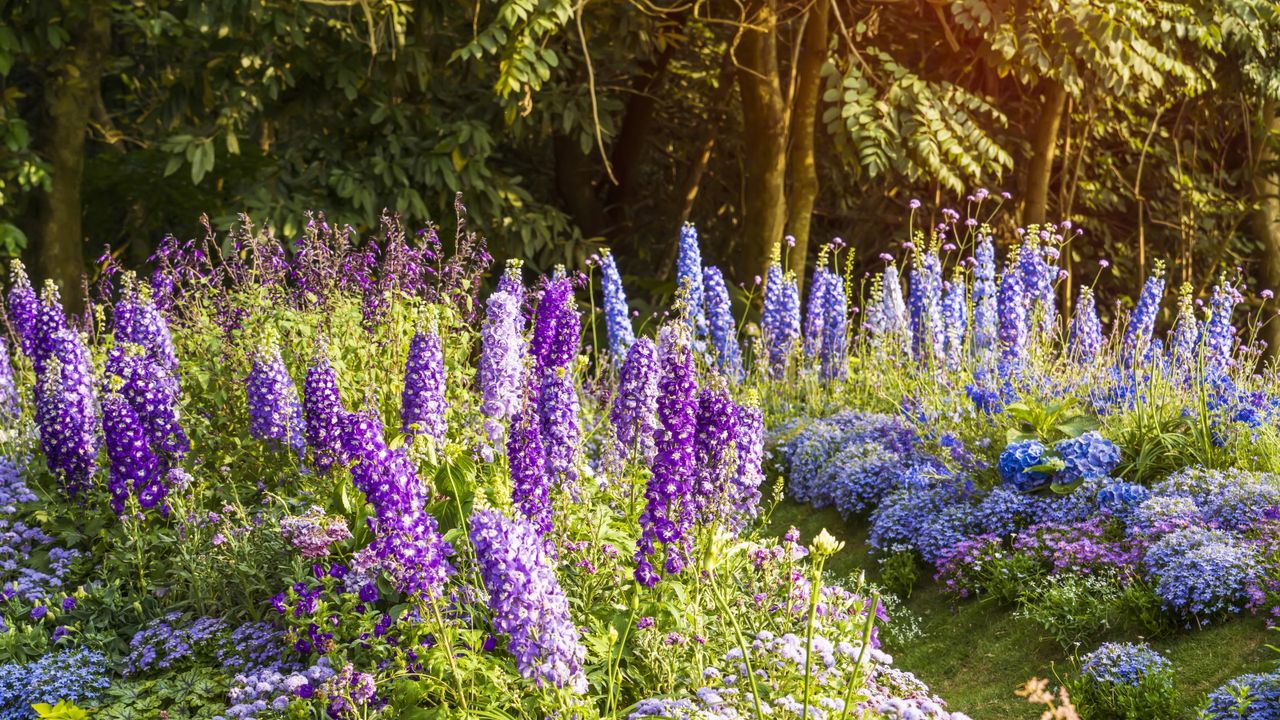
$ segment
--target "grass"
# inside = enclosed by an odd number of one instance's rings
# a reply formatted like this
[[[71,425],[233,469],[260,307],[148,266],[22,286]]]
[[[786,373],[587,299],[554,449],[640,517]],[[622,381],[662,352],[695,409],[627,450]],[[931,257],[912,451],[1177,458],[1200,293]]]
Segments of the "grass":
[[[911,596],[902,603],[907,612],[919,618],[922,635],[895,647],[890,638],[885,649],[893,655],[897,666],[918,676],[954,710],[963,711],[978,720],[1032,718],[1039,714],[1013,692],[1030,677],[1053,677],[1055,672],[1065,674],[1071,671],[1071,657],[1034,622],[1014,615],[1011,609],[993,603],[966,601],[957,604],[943,594],[924,571]],[[1202,630],[1180,632],[1150,641],[1151,645],[1167,656],[1177,670],[1182,717],[1193,718],[1204,694],[1239,674],[1272,670],[1280,657],[1266,645],[1280,639],[1267,631],[1261,618],[1243,617]],[[804,543],[824,528],[848,544],[826,564],[829,570],[839,576],[863,571],[874,581],[878,567],[866,544],[866,524],[844,521],[834,509],[816,509],[786,500],[776,507],[769,521],[779,535],[792,525],[800,529]],[[1102,639],[1136,641],[1139,637],[1114,630]],[[1081,647],[1079,653],[1089,652],[1093,647]]]

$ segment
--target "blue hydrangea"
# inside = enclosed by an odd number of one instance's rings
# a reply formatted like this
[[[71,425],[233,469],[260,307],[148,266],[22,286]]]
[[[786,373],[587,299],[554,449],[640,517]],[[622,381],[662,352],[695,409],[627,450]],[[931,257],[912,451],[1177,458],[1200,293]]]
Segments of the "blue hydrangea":
[[[1125,516],[1133,512],[1140,504],[1149,497],[1150,491],[1141,485],[1120,481],[1118,481],[1107,485],[1097,492],[1096,497],[1099,506],[1117,516]]]
[[[1198,528],[1188,528],[1171,533],[1160,539],[1148,550],[1144,560],[1149,580],[1155,583],[1155,590],[1166,608],[1203,625],[1215,616],[1242,612],[1261,603],[1263,597],[1256,571],[1260,560],[1256,548],[1241,543],[1233,536],[1223,531]]]
[[[1121,459],[1120,448],[1096,431],[1089,431],[1077,437],[1057,442],[1054,447],[1055,452],[1066,465],[1059,473],[1061,478],[1067,481],[1082,478],[1098,478],[1110,475],[1118,465]]]
[[[999,457],[997,466],[1001,479],[1021,491],[1031,491],[1049,484],[1050,476],[1046,472],[1029,470],[1047,461],[1047,448],[1037,440],[1020,440],[1008,444]]]
[[[1244,675],[1234,678],[1209,694],[1207,706],[1201,716],[1202,720],[1280,720],[1280,672]]]
[[[1150,675],[1172,671],[1172,665],[1166,658],[1145,643],[1140,644],[1108,642],[1082,657],[1081,673],[1086,677],[1100,683],[1137,687]]]

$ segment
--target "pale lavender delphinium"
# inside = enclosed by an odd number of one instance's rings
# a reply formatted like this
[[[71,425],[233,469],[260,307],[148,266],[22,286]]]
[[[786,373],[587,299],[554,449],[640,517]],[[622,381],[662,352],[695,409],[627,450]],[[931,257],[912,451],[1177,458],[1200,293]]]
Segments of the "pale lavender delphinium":
[[[657,419],[657,404],[659,392],[659,372],[658,349],[651,339],[641,337],[631,346],[620,372],[618,387],[610,412],[610,418],[619,447],[624,457],[631,457],[642,462],[651,461],[654,451],[654,431]]]

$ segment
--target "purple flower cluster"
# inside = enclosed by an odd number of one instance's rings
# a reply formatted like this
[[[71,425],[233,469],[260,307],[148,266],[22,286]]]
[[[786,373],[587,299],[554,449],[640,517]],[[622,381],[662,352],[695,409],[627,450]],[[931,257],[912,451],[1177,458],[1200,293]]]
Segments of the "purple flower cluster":
[[[663,328],[661,339],[661,374],[657,412],[660,423],[655,436],[656,451],[652,466],[652,473],[646,488],[646,507],[640,516],[641,536],[637,543],[635,579],[643,586],[651,587],[661,579],[651,560],[661,544],[666,550],[665,572],[677,575],[687,564],[691,528],[695,512],[692,482],[696,472],[696,441],[698,402],[696,375],[688,339],[675,327]]]
[[[895,264],[891,262],[883,272],[882,289],[882,314],[884,325],[884,333],[890,340],[898,342],[904,355],[911,356],[912,334],[906,306],[903,296],[899,272]]]
[[[629,350],[620,372],[618,389],[610,411],[610,418],[618,445],[624,454],[648,462],[652,457],[655,449],[654,439],[659,391],[659,366],[657,346],[649,338],[639,338]]]
[[[1081,658],[1081,674],[1095,682],[1103,684],[1136,687],[1142,684],[1152,675],[1170,672],[1173,666],[1166,658],[1145,643],[1140,644],[1108,642],[1101,645],[1096,649]]]
[[[135,494],[142,508],[151,509],[162,503],[167,493],[161,461],[151,449],[141,423],[127,399],[119,392],[109,390],[102,404],[105,442],[110,463],[109,486],[112,508],[117,515],[123,514],[130,494]]]
[[[1201,716],[1205,720],[1274,720],[1280,717],[1280,672],[1272,672],[1243,675],[1232,679],[1208,695],[1208,703]]]
[[[1214,616],[1225,613],[1236,613],[1258,606],[1264,600],[1258,576],[1259,558],[1254,548],[1240,542],[1233,536],[1222,531],[1199,528],[1188,528],[1170,533],[1159,540],[1148,550],[1144,559],[1148,579],[1154,582],[1156,591],[1166,608],[1188,618],[1194,618],[1202,625]]]
[[[154,303],[146,287],[142,287],[130,276],[126,276],[123,297],[114,306],[114,332],[116,341],[133,343],[144,348],[149,356],[157,361],[169,372],[176,373],[178,362],[170,330],[167,322]]]
[[[434,332],[418,332],[413,337],[406,362],[404,386],[402,397],[402,426],[405,433],[420,432],[439,443],[444,441],[447,428],[445,416],[448,408],[446,397],[446,375],[441,338]]]
[[[0,517],[0,599],[15,596],[27,602],[48,597],[62,589],[73,562],[82,555],[77,549],[54,546],[55,540],[37,527],[28,525],[21,521]]]
[[[1131,360],[1146,352],[1151,341],[1156,319],[1165,288],[1164,269],[1163,264],[1158,262],[1145,283],[1140,297],[1123,335],[1123,345]]]
[[[272,346],[260,352],[253,360],[250,373],[246,381],[246,390],[249,418],[249,432],[254,438],[283,447],[288,447],[301,455],[306,446],[304,435],[304,421],[296,387],[286,368],[278,347]]]
[[[835,276],[825,267],[825,249],[814,269],[810,284],[808,303],[804,319],[803,332],[803,348],[805,356],[811,360],[817,359],[821,352],[824,336],[827,282]]]
[[[534,409],[527,405],[513,418],[511,431],[507,441],[507,454],[512,483],[512,502],[541,536],[545,536],[553,529],[553,513],[550,478],[548,474],[546,453],[541,436],[540,421]]]
[[[289,545],[300,551],[301,557],[305,559],[325,558],[331,545],[353,538],[343,517],[327,515],[319,506],[312,506],[302,515],[284,517],[280,522],[281,535]]]
[[[500,442],[504,432],[504,423],[514,416],[520,407],[524,357],[526,352],[526,342],[523,336],[525,320],[520,308],[520,295],[507,291],[500,290],[489,297],[486,304],[486,315],[481,333],[482,337],[478,376],[481,392],[481,410],[485,416],[485,434],[491,444]],[[518,282],[508,283],[524,290]],[[503,282],[509,277],[504,275]]]
[[[1083,364],[1091,363],[1098,357],[1105,343],[1101,323],[1097,314],[1095,298],[1091,287],[1083,287],[1078,298],[1070,327],[1068,346],[1070,356]]]
[[[733,379],[739,379],[743,372],[741,350],[738,343],[736,325],[731,309],[731,301],[726,283],[720,270],[713,266],[703,268],[704,289],[708,326],[717,365],[726,376]]]
[[[316,469],[323,473],[328,471],[336,464],[345,463],[346,459],[343,444],[343,430],[348,413],[343,406],[336,372],[325,354],[319,351],[304,379],[302,406],[306,444],[310,447]]]
[[[0,415],[15,418],[20,415],[21,409],[9,349],[8,339],[0,338]]]
[[[945,283],[941,309],[941,318],[945,339],[943,355],[949,368],[958,368],[966,353],[965,340],[968,329],[968,307],[965,294],[966,286],[963,276],[956,274],[950,283]]]
[[[914,266],[910,273],[910,288],[909,303],[911,332],[913,339],[913,354],[920,359],[929,358],[940,359],[945,351],[946,341],[946,329],[942,316],[943,280],[940,260],[935,248],[926,252],[916,253]]]
[[[999,287],[999,312],[998,337],[1000,342],[1002,366],[1015,370],[1020,367],[1025,357],[1027,343],[1029,338],[1027,290],[1024,283],[1024,278],[1015,265],[1016,258],[1012,258],[1001,277]]]
[[[736,470],[735,448],[737,444],[739,416],[738,408],[727,392],[721,389],[706,388],[699,393],[695,435],[695,471],[692,500],[699,522],[708,525],[721,520],[730,520],[731,492],[734,488],[731,482]]]
[[[781,267],[775,263],[769,267],[764,292],[761,329],[771,371],[775,374],[783,372],[791,354],[800,338],[800,304],[798,290],[793,276],[783,274]]]
[[[20,260],[15,259],[11,261],[10,277],[12,282],[7,298],[7,305],[10,324],[18,338],[21,350],[30,358],[35,358],[36,324],[40,306],[40,301]]]
[[[17,513],[18,505],[35,502],[39,499],[27,486],[24,478],[26,470],[26,461],[14,458],[0,456],[0,516]]]
[[[544,684],[581,693],[587,690],[587,681],[582,668],[585,651],[570,613],[569,603],[559,583],[541,537],[527,522],[509,519],[495,511],[482,509],[473,513],[470,523],[470,534],[482,580],[489,593],[489,608],[493,615],[493,629],[509,638],[508,647],[522,676],[533,681],[541,688]]]
[[[1222,368],[1230,367],[1233,363],[1232,355],[1236,345],[1235,329],[1232,318],[1235,306],[1244,298],[1236,286],[1224,278],[1215,286],[1209,304],[1209,315],[1203,329],[1202,339],[1205,367]]]
[[[43,343],[45,354],[38,371],[35,390],[36,422],[39,429],[42,448],[50,471],[61,480],[68,495],[74,499],[88,489],[95,470],[101,439],[99,433],[97,400],[93,384],[93,370],[88,351],[77,333],[66,328],[57,331]]]
[[[999,314],[997,291],[995,280],[996,272],[994,247],[990,236],[983,235],[980,239],[975,250],[974,262],[973,311],[973,346],[979,357],[985,357],[997,347]]]
[[[821,376],[828,380],[844,379],[848,371],[847,355],[848,347],[848,302],[843,278],[833,274],[827,280],[823,300],[823,311],[824,317],[822,345],[820,354]]]
[[[735,529],[740,529],[747,521],[756,517],[761,496],[760,487],[764,480],[765,430],[762,410],[756,404],[746,404],[738,406],[737,430],[735,447],[737,458],[735,472],[732,478],[730,524]]]
[[[625,292],[617,267],[615,258],[607,249],[601,253],[600,262],[602,281],[604,312],[609,341],[609,350],[615,362],[620,362],[635,339]]]
[[[579,315],[574,305],[572,284],[565,277],[548,281],[538,306],[532,347],[540,386],[537,406],[540,414],[541,434],[547,453],[547,468],[552,477],[571,487],[576,481],[581,430],[579,420],[579,402],[572,365],[577,353],[581,330]]]

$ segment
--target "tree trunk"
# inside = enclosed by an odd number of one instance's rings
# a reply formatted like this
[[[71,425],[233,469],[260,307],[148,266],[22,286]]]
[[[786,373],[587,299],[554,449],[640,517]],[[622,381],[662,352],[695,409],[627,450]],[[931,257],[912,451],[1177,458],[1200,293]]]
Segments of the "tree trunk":
[[[742,278],[763,275],[784,230],[786,211],[785,187],[786,177],[786,112],[781,90],[777,52],[777,27],[776,0],[759,0],[751,5],[748,21],[753,27],[744,29],[737,55],[739,65],[737,69],[744,123],[743,152],[745,196],[740,248],[733,264],[735,277]]]
[[[657,92],[676,47],[675,43],[669,43],[655,61],[644,63],[631,84],[631,95],[626,105],[621,126],[613,146],[611,159],[617,184],[608,190],[607,206],[615,227],[629,228],[633,207],[639,188],[638,182],[647,139],[657,111]]]
[[[802,291],[809,246],[812,214],[819,187],[814,150],[815,144],[815,132],[821,92],[821,70],[827,54],[829,0],[816,0],[809,12],[797,61],[794,103],[789,124],[790,144],[787,167],[790,178],[787,188],[788,211],[786,231],[795,238],[795,243],[789,252],[789,267],[796,271],[798,285]]]
[[[1030,142],[1032,153],[1027,173],[1022,218],[1022,225],[1043,224],[1046,220],[1049,191],[1059,128],[1067,97],[1065,87],[1053,80],[1044,80],[1043,100]]]
[[[110,5],[100,0],[95,0],[81,7],[80,14],[67,24],[71,37],[70,46],[63,51],[49,70],[45,92],[48,129],[42,134],[42,152],[50,166],[50,188],[38,196],[36,235],[37,241],[37,269],[40,275],[57,282],[68,312],[79,312],[83,305],[82,279],[84,274],[81,190],[85,157],[85,142],[110,41]]]
[[[606,231],[608,220],[602,204],[594,193],[595,168],[590,157],[584,153],[575,138],[558,134],[553,137],[553,150],[555,161],[555,184],[565,209],[586,238],[601,237]]]
[[[1256,133],[1256,145],[1258,153],[1252,178],[1252,191],[1258,207],[1253,216],[1253,232],[1263,248],[1263,260],[1262,277],[1266,287],[1274,292],[1280,292],[1280,173],[1275,166],[1279,158],[1274,146],[1280,142],[1280,114],[1275,101],[1266,101],[1262,107]],[[1265,338],[1268,343],[1268,350],[1273,356],[1280,351],[1280,322],[1273,318],[1265,326]]]

